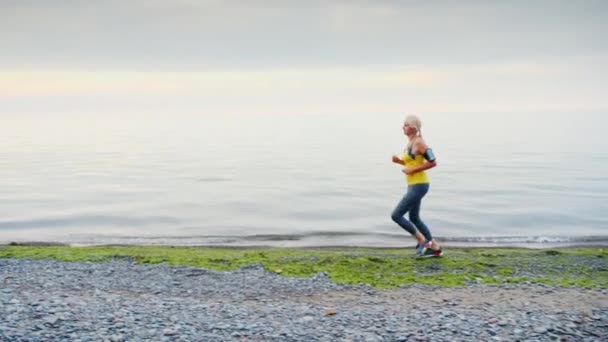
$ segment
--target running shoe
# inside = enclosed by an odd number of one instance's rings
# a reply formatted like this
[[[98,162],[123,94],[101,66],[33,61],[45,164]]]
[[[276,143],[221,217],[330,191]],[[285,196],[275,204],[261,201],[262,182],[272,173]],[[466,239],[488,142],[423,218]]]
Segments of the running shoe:
[[[418,256],[421,257],[427,258],[432,257],[439,257],[443,256],[443,252],[441,248],[440,248],[436,250],[431,249],[430,246],[423,252],[423,253]]]
[[[431,245],[431,242],[429,241],[424,242],[426,243],[418,244],[417,246],[415,255],[418,256],[422,256],[424,253],[425,255],[426,250],[430,249]]]

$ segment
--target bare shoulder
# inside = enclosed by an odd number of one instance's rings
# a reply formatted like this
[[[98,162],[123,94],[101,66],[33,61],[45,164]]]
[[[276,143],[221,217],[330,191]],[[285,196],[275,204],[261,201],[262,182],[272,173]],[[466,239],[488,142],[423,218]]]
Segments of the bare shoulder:
[[[428,147],[425,141],[422,137],[418,137],[414,143],[415,145],[416,150],[420,152],[420,153],[424,153],[427,149]]]

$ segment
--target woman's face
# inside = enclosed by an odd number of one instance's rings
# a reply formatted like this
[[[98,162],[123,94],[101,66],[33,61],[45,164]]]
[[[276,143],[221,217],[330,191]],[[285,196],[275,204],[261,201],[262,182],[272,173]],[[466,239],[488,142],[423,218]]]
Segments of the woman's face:
[[[403,127],[402,127],[404,135],[406,135],[408,136],[415,133],[416,132],[416,128],[412,126],[407,122],[404,122]]]

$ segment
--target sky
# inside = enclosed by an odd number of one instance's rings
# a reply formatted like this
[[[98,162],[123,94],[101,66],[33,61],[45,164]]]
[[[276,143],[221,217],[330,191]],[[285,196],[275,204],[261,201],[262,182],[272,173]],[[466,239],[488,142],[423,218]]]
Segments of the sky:
[[[176,113],[213,114],[233,113],[322,114],[433,112],[603,111],[608,109],[605,93],[608,73],[608,0],[563,1],[559,0],[464,1],[379,1],[167,0],[55,0],[0,0],[0,115],[75,113],[80,114]]]

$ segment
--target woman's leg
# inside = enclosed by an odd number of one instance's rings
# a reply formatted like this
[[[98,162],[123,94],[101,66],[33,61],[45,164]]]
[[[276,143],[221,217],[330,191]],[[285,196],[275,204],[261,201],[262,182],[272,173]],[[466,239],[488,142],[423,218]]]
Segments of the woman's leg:
[[[413,236],[415,237],[419,244],[424,243],[425,239],[421,233],[417,231],[415,226],[404,218],[404,216],[412,207],[417,202],[419,202],[416,195],[409,186],[408,190],[397,206],[394,210],[391,216],[392,220]]]
[[[406,194],[405,194],[391,214],[391,219],[409,233],[414,236],[416,235],[417,231],[415,226],[404,218],[404,216],[412,207],[416,201],[416,199],[409,186]]]
[[[409,219],[411,223],[415,225],[416,228],[420,231],[427,241],[431,241],[433,239],[430,231],[424,222],[420,219],[419,212],[420,214],[421,201],[419,201],[413,205],[409,212]]]
[[[419,201],[413,205],[409,212],[409,219],[424,236],[426,240],[432,242],[431,249],[438,249],[436,242],[435,242],[429,229],[424,222],[420,219],[420,212],[422,199],[426,194],[428,192],[429,186],[428,184],[420,184],[413,186],[416,188],[415,190],[420,197]]]

